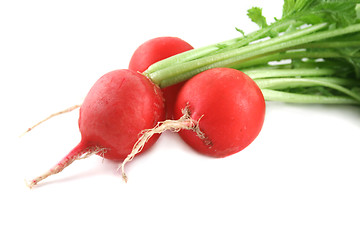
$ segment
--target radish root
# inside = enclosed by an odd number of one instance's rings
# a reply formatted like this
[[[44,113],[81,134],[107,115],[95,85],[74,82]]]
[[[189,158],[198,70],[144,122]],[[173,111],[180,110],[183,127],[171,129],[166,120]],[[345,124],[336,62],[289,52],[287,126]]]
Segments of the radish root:
[[[82,105],[75,105],[71,107],[70,107],[56,113],[51,114],[51,115],[37,123],[31,127],[27,129],[24,133],[20,135],[20,137],[24,136],[24,135],[32,130],[39,125],[43,123],[56,116],[66,113],[70,112],[80,107]]]
[[[125,172],[125,166],[128,162],[132,161],[136,154],[142,151],[143,148],[147,141],[155,134],[159,134],[165,131],[169,130],[173,132],[178,132],[181,130],[191,130],[197,133],[197,134],[201,139],[205,139],[204,133],[200,130],[199,126],[199,122],[203,116],[200,117],[197,121],[191,118],[189,110],[187,106],[186,108],[182,110],[183,115],[180,119],[176,120],[166,120],[158,123],[155,127],[151,129],[143,130],[140,137],[134,145],[132,151],[126,158],[123,163],[119,165],[118,170],[122,169],[121,170],[123,179],[126,183],[128,179]]]
[[[66,157],[58,163],[52,168],[47,171],[43,174],[37,177],[30,181],[25,181],[27,186],[31,189],[41,181],[50,176],[59,173],[76,160],[79,160],[87,158],[95,154],[98,154],[104,156],[105,152],[106,154],[106,149],[101,147],[90,147],[73,156]]]

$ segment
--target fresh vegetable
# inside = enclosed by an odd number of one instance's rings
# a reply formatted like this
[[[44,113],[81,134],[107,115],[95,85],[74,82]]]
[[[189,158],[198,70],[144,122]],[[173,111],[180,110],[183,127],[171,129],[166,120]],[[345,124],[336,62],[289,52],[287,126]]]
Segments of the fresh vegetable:
[[[256,82],[266,100],[270,100],[299,103],[360,104],[360,0],[285,0],[282,17],[269,24],[262,14],[262,9],[254,7],[247,12],[250,19],[259,25],[260,29],[248,34],[238,29],[243,36],[212,45],[187,51],[159,61],[148,67],[142,74],[158,86],[165,88],[192,78],[198,78],[209,71],[227,72],[229,68],[241,70]],[[180,107],[183,115],[179,120],[168,120],[157,123],[161,117],[153,117],[150,127],[142,126],[131,134],[131,140],[127,143],[135,144],[131,152],[130,145],[126,150],[131,153],[126,157],[121,166],[124,171],[124,165],[146,146],[152,135],[168,129],[179,131],[185,129],[194,131],[199,136],[181,133],[183,138],[197,150],[210,155],[225,156],[240,150],[252,141],[260,127],[262,107],[259,98],[255,97],[254,110],[248,112],[256,119],[257,125],[247,125],[251,120],[239,120],[238,115],[246,119],[244,113],[249,110],[242,110],[237,114],[239,105],[211,109],[202,106],[219,106],[220,94],[225,87],[214,83],[208,84],[215,89],[208,90],[203,84],[198,84],[205,89],[198,89],[199,93],[204,90],[203,99],[196,99],[196,95],[189,97],[193,90],[184,86],[184,92],[180,94],[175,115],[180,116]],[[109,158],[125,158],[117,149],[122,142],[117,140],[121,131],[113,131],[108,137],[109,129],[116,128],[113,118],[96,115],[101,109],[100,104],[107,95],[96,93],[92,90],[94,104],[81,111],[95,117],[92,125],[99,129],[95,138],[86,137],[82,146],[91,147],[85,152],[101,154]],[[240,125],[234,128],[245,130],[241,126],[252,129],[247,136],[229,134],[238,145],[227,148],[215,140],[221,133],[224,129],[219,116],[215,114],[217,110],[227,116],[232,112]],[[129,116],[120,117],[121,113],[128,116],[129,112],[122,112],[121,107],[113,105],[114,109],[106,108],[106,112],[110,112],[110,116],[119,116],[119,118],[132,119],[136,127],[141,115],[149,116],[147,112],[131,112]],[[137,104],[142,104],[143,92],[139,93],[136,84],[132,82],[133,89],[127,89],[134,98],[130,99]],[[76,159],[85,151],[77,151],[81,148],[76,146],[72,159]],[[236,97],[234,102],[241,102],[239,94],[235,90],[228,95]],[[156,101],[149,109],[158,108],[160,115],[162,103]],[[205,143],[216,146],[212,151],[200,145]],[[142,129],[146,129],[141,137],[136,141],[137,135]],[[213,93],[216,99],[208,97],[208,93]],[[158,98],[156,87],[152,85],[156,90],[154,99]],[[192,101],[185,105],[187,97]],[[198,86],[190,81],[189,85]],[[96,142],[97,137],[102,139]],[[255,89],[253,85],[249,89]],[[143,80],[147,79],[140,75]],[[248,95],[244,95],[246,100]]]
[[[160,124],[153,129],[146,131],[136,144],[134,150],[122,164],[123,177],[127,182],[127,178],[124,169],[125,164],[133,159],[135,155],[152,136],[167,130],[178,131],[181,137],[192,147],[200,153],[214,157],[225,157],[240,151],[249,145],[258,135],[263,125],[265,113],[265,101],[261,91],[254,81],[244,73],[238,70],[227,68],[214,68],[198,74],[186,82],[179,94],[175,106],[175,116],[180,120],[168,120]]]
[[[29,182],[29,187],[32,187],[45,178],[61,171],[74,161],[88,156],[91,154],[97,154],[111,160],[118,161],[124,160],[131,151],[133,146],[142,130],[154,127],[157,122],[164,120],[165,113],[163,99],[161,90],[143,75],[131,70],[116,70],[103,75],[94,85],[90,90],[80,108],[79,127],[81,134],[81,140],[79,144],[58,163],[50,170]],[[156,140],[158,136],[151,139],[143,146],[143,150],[148,149]]]
[[[149,40],[140,45],[134,52],[130,60],[128,69],[139,72],[143,72],[151,65],[156,62],[177,54],[183,52],[193,49],[191,45],[185,41],[179,38],[175,37],[157,37]],[[173,118],[173,107],[175,103],[176,97],[184,82],[182,82],[162,89],[165,102],[166,118]],[[47,117],[26,130],[22,135],[25,134],[44,122],[56,116],[73,111],[81,106],[81,104],[78,104],[60,111],[52,114]]]
[[[158,37],[149,40],[140,45],[134,52],[129,62],[129,69],[136,71],[143,72],[150,66],[155,63],[159,61],[177,54],[193,49],[191,45],[185,41],[177,37]]]
[[[245,35],[243,31],[239,30],[243,36],[219,43],[185,52],[155,63],[143,73],[162,88],[185,80],[205,70],[217,67],[228,67],[242,70],[253,78],[253,73],[262,70],[262,77],[256,81],[261,88],[266,100],[272,100],[288,102],[307,103],[356,104],[360,104],[360,0],[333,1],[325,0],[284,0],[283,17],[272,23],[267,22],[260,8],[254,7],[248,11],[248,17],[260,26],[259,30]],[[267,84],[276,79],[276,86]],[[290,70],[285,76],[280,72]],[[299,85],[299,78],[303,79]],[[273,70],[278,70],[275,75]]]
[[[129,65],[129,69],[140,72],[144,71],[150,66],[156,62],[180,53],[193,49],[193,48],[190,44],[179,38],[175,37],[157,37],[149,40],[145,42],[136,49],[131,58]],[[183,86],[184,82],[179,83],[162,89],[165,101],[166,117],[168,119],[173,118],[173,108],[178,93],[182,86]]]
[[[215,157],[224,157],[238,152],[250,144],[259,134],[263,124],[265,113],[265,102],[261,91],[254,81],[244,73],[238,70],[227,68],[215,68],[203,72],[188,80],[180,92],[175,105],[175,116],[178,118],[182,117],[185,108],[190,117],[199,123],[199,128],[202,133],[200,138],[196,131],[179,131],[181,138],[192,147],[201,153]]]
[[[188,51],[160,61],[151,66],[143,73],[162,88],[184,81],[205,70],[216,67],[231,67],[245,72],[258,82],[266,100],[299,103],[344,104],[360,104],[360,0],[345,0],[341,1],[333,0],[284,0],[282,18],[269,23],[262,14],[262,8],[254,7],[248,10],[248,15],[252,21],[259,25],[260,29],[246,35],[242,30],[236,29],[244,36]],[[288,76],[276,75],[268,70],[298,69]],[[260,70],[264,73],[260,79],[255,79],[250,71]],[[319,75],[318,71],[324,69],[333,71]],[[276,86],[268,85],[272,80],[276,80]],[[301,84],[294,84],[299,81],[298,77],[302,79]],[[306,75],[301,74],[306,71]]]
[[[240,69],[253,78],[260,87],[266,100],[300,103],[353,104],[360,104],[360,1],[349,0],[343,1],[309,0],[285,0],[282,19],[277,19],[274,23],[268,24],[260,8],[254,7],[248,11],[248,15],[252,21],[259,25],[260,29],[247,35],[238,29],[244,36],[216,44],[188,51],[158,62],[151,66],[143,73],[162,88],[184,81],[194,76],[202,75],[203,71],[216,68],[231,68]],[[197,112],[186,110],[187,102],[179,100],[177,104],[176,116],[180,117],[180,111],[184,114],[178,121],[166,121],[155,128],[145,131],[143,135],[135,145],[133,151],[122,164],[123,178],[127,179],[124,170],[125,164],[132,159],[141,147],[153,134],[168,130],[179,131],[183,129],[193,130],[202,128],[202,123]],[[210,149],[204,147],[205,134],[200,131],[194,131],[197,134],[181,131],[182,138],[194,148],[201,152],[209,155],[213,154]],[[190,94],[180,93],[179,99],[189,97],[201,102],[209,101],[216,104],[220,97],[214,99],[205,94],[206,100],[194,94],[194,90],[188,90]],[[214,117],[213,128],[216,136],[221,134],[224,129],[219,119]],[[225,147],[222,150],[225,157],[227,151],[232,152]],[[191,114],[195,114],[195,120],[191,118]],[[178,106],[186,108],[180,110]],[[227,108],[227,104],[222,107]]]

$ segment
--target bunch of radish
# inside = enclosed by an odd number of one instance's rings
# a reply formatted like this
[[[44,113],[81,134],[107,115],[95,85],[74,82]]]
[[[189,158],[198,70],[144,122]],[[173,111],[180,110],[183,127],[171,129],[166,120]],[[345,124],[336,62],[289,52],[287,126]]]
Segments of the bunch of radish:
[[[31,188],[44,178],[61,171],[75,160],[94,154],[119,162],[125,180],[125,165],[139,153],[151,147],[162,132],[169,130],[179,133],[182,139],[194,149],[200,153],[215,157],[225,157],[240,151],[250,144],[258,135],[262,127],[265,113],[265,100],[295,103],[336,104],[360,104],[360,1],[345,0],[341,1],[320,1],[308,0],[296,1],[284,0],[282,17],[269,24],[262,14],[262,8],[254,7],[248,10],[248,17],[261,28],[248,34],[238,29],[242,36],[196,49],[179,38],[167,37],[152,39],[140,46],[135,52],[130,61],[129,68],[110,72],[101,77],[92,87],[80,108],[79,126],[82,138],[79,144],[57,164],[44,174],[28,182]],[[65,112],[75,109],[76,105]]]
[[[49,176],[60,172],[74,161],[96,154],[113,161],[122,162],[123,178],[127,180],[124,170],[125,163],[133,159],[135,155],[151,147],[156,141],[162,132],[166,130],[178,131],[185,142],[199,152],[215,157],[224,157],[240,151],[252,142],[259,133],[263,123],[265,111],[265,102],[260,90],[253,80],[243,73],[237,70],[225,68],[217,68],[202,72],[186,82],[178,83],[162,89],[141,73],[154,63],[171,56],[192,49],[191,45],[177,37],[160,37],[148,41],[141,45],[134,53],[130,61],[129,68],[112,71],[102,76],[91,88],[80,108],[79,115],[79,127],[81,134],[81,142],[53,167],[43,174],[35,178],[28,183],[29,187],[33,187],[40,181]]]

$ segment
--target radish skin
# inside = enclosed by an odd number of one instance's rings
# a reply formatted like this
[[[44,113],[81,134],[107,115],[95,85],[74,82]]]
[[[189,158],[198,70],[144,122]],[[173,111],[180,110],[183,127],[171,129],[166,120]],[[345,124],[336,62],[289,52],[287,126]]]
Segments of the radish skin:
[[[132,149],[143,129],[153,128],[160,121],[164,121],[165,115],[164,104],[161,90],[147,78],[143,75],[131,70],[123,69],[110,72],[102,76],[94,85],[90,90],[80,108],[79,127],[81,134],[81,139],[80,143],[52,168],[29,182],[27,186],[32,187],[42,180],[52,175],[60,172],[76,160],[88,157],[92,154],[97,154],[107,159],[119,162],[125,159]],[[155,136],[144,145],[143,150],[144,151],[154,144],[159,136]]]
[[[83,138],[94,145],[112,149],[105,153],[105,158],[117,161],[124,160],[127,155],[131,152],[132,147],[138,138],[139,133],[143,130],[154,126],[160,121],[164,120],[164,104],[161,90],[147,78],[141,74],[133,71],[124,69],[111,72],[99,79],[89,92],[80,109],[79,124],[79,128]],[[149,141],[144,151],[155,142],[155,138],[154,141]]]
[[[128,69],[139,72],[144,72],[148,67],[154,63],[174,55],[193,49],[191,45],[185,41],[177,37],[157,37],[149,40],[140,45],[134,52],[130,60]],[[173,107],[175,103],[176,97],[184,82],[176,84],[163,89],[163,96],[165,100],[166,118],[173,118]],[[80,107],[81,103],[60,111],[52,114],[34,125],[26,130],[20,137],[24,135],[32,130],[39,125],[52,118],[59,115],[70,112]]]
[[[174,55],[193,49],[191,45],[185,41],[177,37],[158,37],[149,40],[140,45],[134,52],[129,62],[129,69],[136,71],[143,72],[151,65],[159,61],[167,58]]]
[[[259,134],[263,124],[265,115],[265,101],[261,91],[254,81],[244,73],[238,70],[227,68],[214,68],[201,73],[188,80],[179,93],[175,106],[175,117],[180,118],[183,114],[182,109],[188,108],[191,118],[198,122],[201,117],[199,126],[205,137],[202,139],[193,131],[182,130],[179,133],[182,139],[195,150],[203,154],[215,157],[225,157],[240,151],[249,145]]]
[[[153,64],[159,61],[183,52],[193,49],[191,45],[185,41],[177,37],[157,37],[149,40],[140,45],[134,52],[129,63],[129,69],[140,72],[143,72],[149,67]],[[165,101],[166,119],[174,119],[173,110],[177,95],[181,88],[185,84],[182,82],[162,89]]]

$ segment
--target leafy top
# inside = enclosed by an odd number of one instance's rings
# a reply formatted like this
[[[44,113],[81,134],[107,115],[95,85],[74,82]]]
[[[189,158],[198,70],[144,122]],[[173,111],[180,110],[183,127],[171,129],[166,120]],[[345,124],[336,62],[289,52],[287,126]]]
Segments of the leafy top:
[[[337,27],[344,27],[360,21],[360,0],[284,0],[282,18],[283,19],[277,20],[282,22],[292,20],[306,24],[328,23]],[[262,14],[262,8],[254,7],[249,9],[247,14],[251,20],[257,24],[261,29],[269,26],[265,18]]]
[[[308,24],[315,24],[323,22],[334,24],[339,27],[343,27],[357,22],[359,18],[358,8],[360,3],[360,0],[284,0],[283,11],[282,19],[296,19]]]
[[[252,7],[252,8],[248,10],[247,16],[255,23],[261,28],[267,27],[268,25],[265,18],[262,13],[262,9],[258,7]]]

